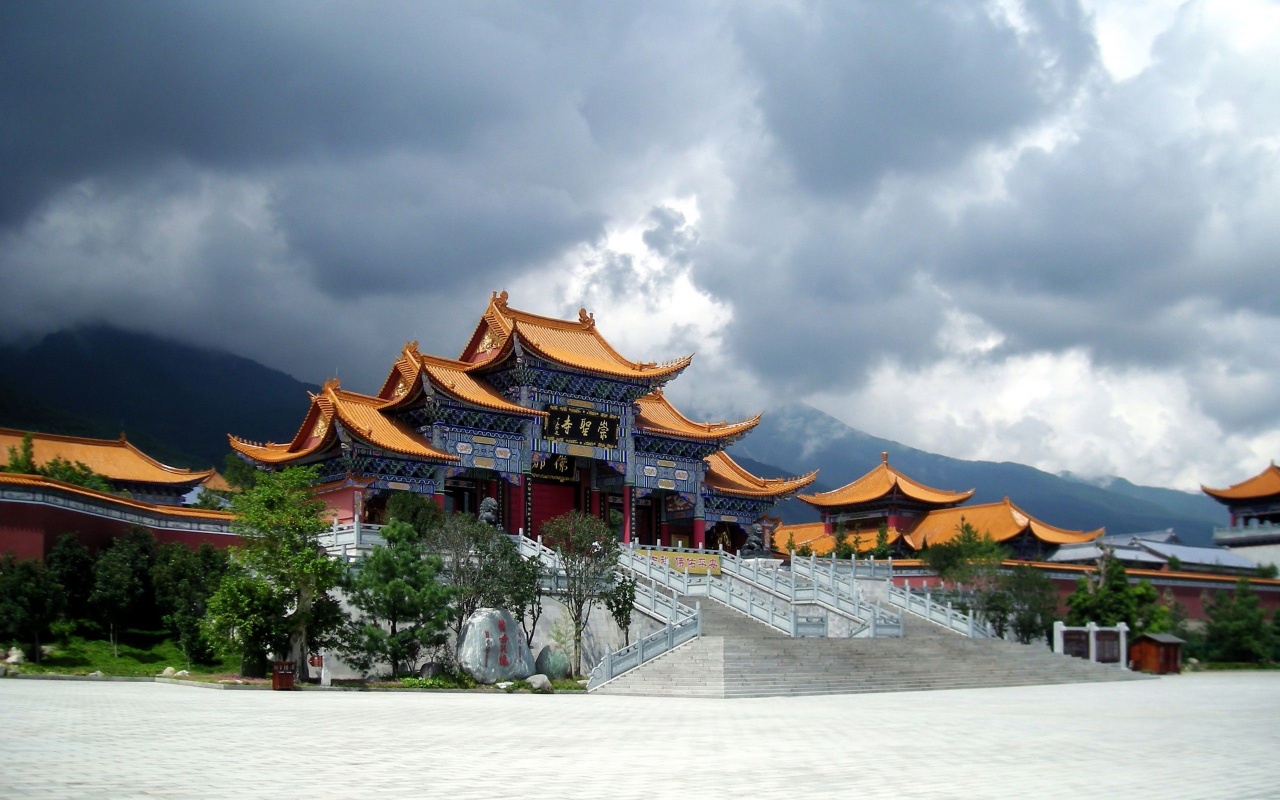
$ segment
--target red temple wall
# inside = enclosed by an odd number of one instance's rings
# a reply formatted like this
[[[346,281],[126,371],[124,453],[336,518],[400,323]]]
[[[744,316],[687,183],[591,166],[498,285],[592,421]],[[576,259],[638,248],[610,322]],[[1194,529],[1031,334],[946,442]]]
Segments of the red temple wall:
[[[67,533],[74,533],[77,539],[92,551],[97,551],[128,532],[132,523],[100,517],[63,508],[30,503],[0,502],[0,554],[12,551],[17,558],[43,558],[61,536]],[[227,534],[174,530],[141,525],[152,532],[158,542],[178,542],[194,548],[205,542],[219,548],[225,548],[238,542],[238,536]]]

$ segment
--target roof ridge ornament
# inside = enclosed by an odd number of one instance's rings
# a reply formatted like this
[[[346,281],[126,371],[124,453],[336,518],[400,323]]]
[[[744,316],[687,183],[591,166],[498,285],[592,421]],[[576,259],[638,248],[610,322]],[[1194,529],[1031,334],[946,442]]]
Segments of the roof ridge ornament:
[[[882,451],[882,464],[888,465],[888,451]]]
[[[497,307],[506,310],[508,303],[508,293],[505,289],[500,292],[494,291],[491,297],[491,302]]]
[[[587,311],[584,307],[580,307],[578,311],[579,317],[579,322],[585,326],[590,330],[595,328],[595,323],[594,314]]]
[[[322,387],[322,389],[326,391],[331,389],[335,390],[340,389],[340,383],[338,377],[334,376],[326,380]]]

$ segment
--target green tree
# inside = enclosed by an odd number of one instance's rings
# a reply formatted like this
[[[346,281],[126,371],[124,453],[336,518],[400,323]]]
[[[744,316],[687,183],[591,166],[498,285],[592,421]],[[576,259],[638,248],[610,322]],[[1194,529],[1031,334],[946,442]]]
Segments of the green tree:
[[[72,462],[59,456],[36,468],[39,474],[52,479],[106,493],[114,492],[113,488],[105,477],[95,472],[87,465],[80,461]]]
[[[221,649],[237,653],[241,659],[240,674],[245,677],[263,677],[270,654],[285,651],[289,646],[291,630],[288,618],[288,600],[285,592],[276,590],[267,580],[252,574],[241,564],[233,560],[214,593],[208,599],[206,616],[202,623],[205,635]]]
[[[411,525],[420,538],[427,538],[432,531],[440,527],[444,521],[444,512],[432,497],[423,494],[405,491],[392,492],[387,504],[387,521],[400,520]]]
[[[176,637],[189,663],[211,663],[215,650],[207,635],[203,623],[208,610],[208,601],[229,569],[227,553],[204,542],[196,551],[176,542],[159,546],[152,575],[157,605],[165,625]]]
[[[253,487],[234,496],[231,507],[237,516],[232,528],[241,536],[242,545],[233,549],[232,558],[244,568],[231,587],[238,596],[209,604],[225,615],[243,610],[256,615],[274,607],[284,617],[264,625],[242,625],[233,617],[222,618],[212,628],[237,643],[243,653],[267,650],[290,655],[304,664],[308,651],[334,643],[344,617],[332,593],[344,571],[319,545],[318,535],[327,529],[323,503],[314,499],[310,488],[317,478],[314,468],[291,468],[275,473],[260,473]],[[245,643],[246,630],[261,631],[267,639]],[[281,648],[273,636],[282,628],[288,631],[287,647]],[[249,591],[247,582],[257,580],[264,585]],[[216,599],[226,581],[213,593]]]
[[[860,542],[860,531],[856,529],[853,533],[853,544],[850,544],[845,522],[841,521],[836,523],[833,530],[833,548],[832,552],[837,559],[848,559],[857,553]]]
[[[1206,636],[1211,656],[1215,660],[1233,662],[1258,662],[1267,660],[1272,656],[1274,627],[1267,623],[1263,609],[1247,578],[1241,577],[1232,592],[1215,592],[1206,609],[1207,620]]]
[[[4,470],[9,473],[28,474],[37,474],[37,467],[34,457],[33,434],[27,431],[18,446],[11,446],[7,447],[8,462]]]
[[[114,492],[107,479],[82,462],[72,462],[58,455],[43,465],[37,464],[34,457],[33,433],[26,432],[19,445],[8,447],[8,463],[1,471],[14,473],[40,475],[67,483],[104,492]]]
[[[618,573],[615,577],[613,586],[604,592],[601,598],[606,608],[624,635],[624,646],[629,645],[629,630],[632,623],[636,594],[637,580],[633,575]]]
[[[224,458],[222,473],[224,479],[233,489],[242,491],[250,489],[256,484],[259,475],[263,473],[257,468],[242,458],[234,452],[228,452]]]
[[[1029,566],[1017,566],[1002,575],[1001,587],[1008,599],[1008,611],[1011,629],[1014,636],[1020,643],[1029,644],[1038,641],[1047,641],[1057,616],[1058,600],[1057,590],[1051,579],[1041,571]]]
[[[1007,550],[993,539],[989,533],[979,534],[976,528],[962,516],[957,529],[957,536],[946,542],[927,546],[920,556],[928,567],[945,579],[959,583],[971,583],[977,580],[989,580],[993,565],[997,568],[1008,555]]]
[[[350,568],[343,583],[349,602],[361,613],[346,626],[339,649],[351,665],[367,674],[378,662],[389,662],[393,679],[414,670],[424,648],[443,644],[450,617],[450,588],[436,581],[442,565],[441,558],[430,554],[412,524],[396,519],[381,530],[387,545],[377,547]]]
[[[38,663],[41,659],[41,641],[62,610],[63,600],[62,588],[42,562],[36,559],[16,560],[10,552],[0,559],[0,641],[18,641],[26,645],[32,659]]]
[[[574,627],[574,673],[581,674],[582,637],[592,608],[612,584],[611,579],[618,566],[619,547],[617,538],[603,521],[576,511],[546,520],[541,531],[544,543],[557,553],[565,581],[562,599]]]
[[[875,558],[880,559],[887,559],[892,556],[892,549],[889,543],[888,527],[886,523],[882,521],[878,528],[873,549],[870,554]]]
[[[114,656],[118,658],[119,632],[126,627],[148,627],[142,620],[150,616],[148,612],[154,605],[153,592],[150,581],[151,555],[143,551],[145,540],[138,537],[133,540],[119,539],[101,553],[94,567],[94,585],[89,597],[89,603],[99,619],[107,624]]]
[[[94,585],[94,557],[72,532],[60,536],[45,558],[45,562],[54,580],[62,587],[65,599],[64,616],[70,620],[80,620],[89,616],[90,610],[88,601]]]
[[[1131,585],[1125,567],[1109,553],[1100,558],[1097,571],[1091,576],[1079,578],[1075,592],[1066,599],[1068,610],[1067,623],[1073,625],[1082,625],[1090,621],[1105,627],[1125,622],[1134,636],[1147,632],[1157,633],[1169,630],[1174,621],[1168,608],[1161,604],[1159,594],[1149,581],[1143,580]]]
[[[429,551],[441,557],[446,571],[446,579],[453,592],[455,642],[461,643],[462,632],[467,620],[478,607],[524,607],[524,596],[516,596],[521,577],[530,575],[515,546],[508,537],[495,527],[485,524],[469,513],[446,514],[441,523],[427,532],[426,544]]]

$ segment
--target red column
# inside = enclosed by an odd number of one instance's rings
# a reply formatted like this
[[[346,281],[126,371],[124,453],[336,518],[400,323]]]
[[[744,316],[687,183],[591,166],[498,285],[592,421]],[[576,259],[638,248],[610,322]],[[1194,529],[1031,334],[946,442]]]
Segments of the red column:
[[[702,518],[695,518],[693,521],[693,547],[699,549],[705,548],[706,544],[705,525],[705,520]]]
[[[593,517],[597,518],[601,518],[601,499],[599,490],[595,489],[590,489],[590,512]]]
[[[830,517],[824,515],[823,520],[824,527],[823,530],[825,535],[834,535],[834,525]]]
[[[442,492],[438,492],[433,495],[434,502],[435,501],[442,511],[447,509],[446,505],[445,494]]]
[[[528,481],[527,476],[521,476],[518,483],[509,493],[511,500],[511,509],[509,517],[511,521],[510,526],[515,529],[513,532],[523,531],[527,537],[532,533],[528,530],[528,520],[526,516],[526,501],[525,497],[528,490]]]
[[[489,480],[486,484],[486,497],[489,498],[497,499],[498,495],[498,484],[496,480]]]
[[[629,544],[632,540],[633,528],[632,513],[632,485],[623,485],[623,515],[622,530],[623,542]]]
[[[664,521],[659,526],[659,546],[669,546],[671,542],[670,527],[670,523]]]

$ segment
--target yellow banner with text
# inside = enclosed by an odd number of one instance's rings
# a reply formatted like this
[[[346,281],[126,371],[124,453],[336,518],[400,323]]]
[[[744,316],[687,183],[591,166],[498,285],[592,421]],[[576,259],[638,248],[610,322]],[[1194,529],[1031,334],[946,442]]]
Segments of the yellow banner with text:
[[[687,572],[691,574],[708,574],[717,575],[721,573],[719,554],[703,552],[693,552],[657,549],[642,549],[638,551],[654,562],[666,562],[670,569],[679,572]]]

